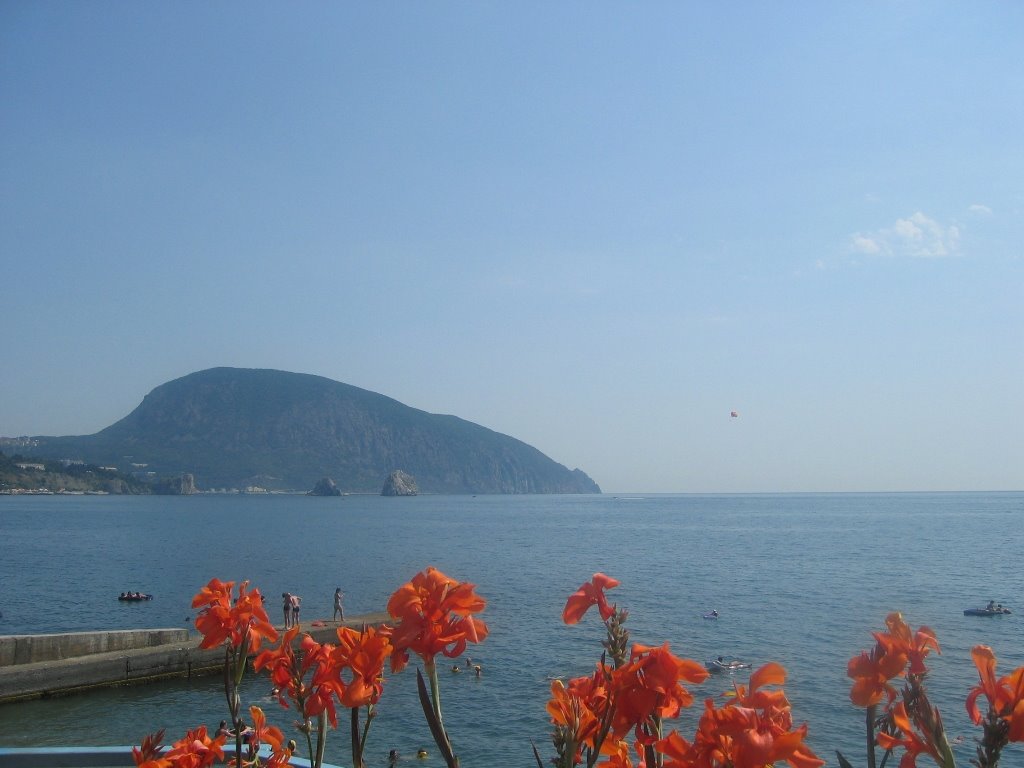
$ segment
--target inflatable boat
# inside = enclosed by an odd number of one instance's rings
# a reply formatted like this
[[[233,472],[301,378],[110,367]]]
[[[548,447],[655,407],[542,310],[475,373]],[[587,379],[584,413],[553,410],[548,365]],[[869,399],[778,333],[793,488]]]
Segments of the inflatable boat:
[[[971,608],[963,610],[964,616],[996,616],[1010,614],[1010,610],[1006,608]]]

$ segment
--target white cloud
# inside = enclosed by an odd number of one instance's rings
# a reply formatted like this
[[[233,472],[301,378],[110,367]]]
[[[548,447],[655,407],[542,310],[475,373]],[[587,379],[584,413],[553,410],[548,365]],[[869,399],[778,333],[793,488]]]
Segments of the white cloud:
[[[991,208],[982,204],[973,204],[968,207],[968,211],[974,215],[986,217],[994,215]]]
[[[851,237],[850,247],[853,252],[869,255],[883,255],[897,257],[926,258],[938,258],[956,255],[959,249],[960,232],[956,225],[943,225],[919,211],[908,217],[899,219],[891,226],[871,233],[857,233]]]
[[[853,237],[851,245],[856,252],[867,254],[877,254],[881,252],[881,247],[873,238],[859,234]]]

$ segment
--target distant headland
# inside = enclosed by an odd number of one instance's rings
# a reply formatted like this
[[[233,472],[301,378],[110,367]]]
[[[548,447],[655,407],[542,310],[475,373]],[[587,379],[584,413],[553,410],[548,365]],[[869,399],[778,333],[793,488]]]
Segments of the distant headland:
[[[0,438],[0,451],[27,464],[44,457],[70,468],[85,465],[111,473],[111,492],[187,492],[191,490],[308,491],[324,478],[331,478],[343,493],[379,493],[386,478],[398,469],[415,477],[420,493],[601,493],[597,484],[580,469],[570,470],[524,442],[451,415],[438,415],[415,409],[383,395],[318,376],[263,369],[213,368],[188,375],[157,387],[126,417],[96,434],[83,436]]]

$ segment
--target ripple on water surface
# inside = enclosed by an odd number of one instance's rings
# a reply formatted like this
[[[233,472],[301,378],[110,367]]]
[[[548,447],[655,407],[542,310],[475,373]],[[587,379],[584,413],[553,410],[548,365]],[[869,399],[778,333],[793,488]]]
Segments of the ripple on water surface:
[[[810,494],[749,496],[553,497],[260,497],[0,497],[0,631],[6,634],[189,625],[191,596],[211,577],[249,579],[269,596],[275,619],[283,590],[301,594],[305,621],[331,616],[334,587],[344,588],[348,614],[380,611],[393,589],[428,564],[475,584],[488,601],[489,639],[468,653],[483,666],[483,675],[441,673],[445,719],[464,765],[531,764],[530,740],[549,753],[545,708],[551,677],[588,674],[600,653],[601,629],[594,615],[572,628],[560,624],[565,597],[598,570],[622,580],[610,596],[629,611],[633,640],[651,645],[669,641],[675,653],[702,661],[720,654],[737,655],[757,665],[774,659],[788,669],[787,691],[797,718],[810,721],[810,745],[831,763],[836,748],[860,756],[863,715],[848,703],[847,659],[870,646],[888,611],[901,609],[912,626],[931,625],[942,643],[930,686],[951,734],[971,734],[962,701],[976,677],[968,653],[976,642],[995,646],[1002,671],[1024,664],[1019,618],[977,619],[962,616],[962,608],[994,598],[1012,606],[1022,593],[1018,553],[1024,549],[1024,494]],[[199,722],[215,725],[226,712],[217,678],[100,691],[63,699],[20,703],[0,708],[0,745],[131,744],[161,726],[172,736]],[[442,764],[419,711],[411,669],[390,679],[369,742],[375,764],[384,765],[389,748],[410,756],[423,745],[431,752],[424,768]],[[262,703],[274,722],[287,728],[292,720],[269,699],[265,677],[246,683],[246,702]],[[328,760],[347,765],[344,730],[329,739]],[[699,700],[722,693],[729,680],[717,675],[693,691]],[[152,592],[157,599],[143,604],[119,604],[114,598],[125,589]],[[681,717],[680,729],[692,729],[699,706]],[[713,608],[722,614],[716,622],[700,618]],[[970,554],[985,551],[983,564]]]

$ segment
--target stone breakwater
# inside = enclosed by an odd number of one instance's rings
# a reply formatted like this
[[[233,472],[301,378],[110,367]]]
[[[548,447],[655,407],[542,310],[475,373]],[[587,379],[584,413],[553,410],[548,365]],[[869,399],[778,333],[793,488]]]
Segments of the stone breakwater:
[[[196,676],[221,671],[225,653],[221,647],[207,650],[199,648],[200,638],[187,630],[166,629],[79,633],[56,635],[29,635],[0,637],[0,704],[27,699],[67,695],[95,688],[143,683],[168,678]],[[304,626],[302,630],[319,642],[335,642],[337,626],[379,625],[388,619],[384,612],[349,618],[342,622],[316,622],[324,626]]]

